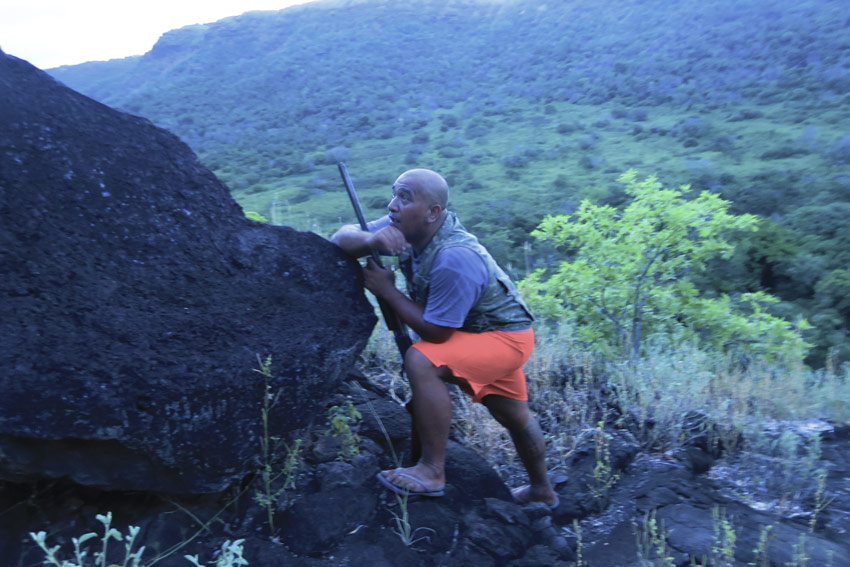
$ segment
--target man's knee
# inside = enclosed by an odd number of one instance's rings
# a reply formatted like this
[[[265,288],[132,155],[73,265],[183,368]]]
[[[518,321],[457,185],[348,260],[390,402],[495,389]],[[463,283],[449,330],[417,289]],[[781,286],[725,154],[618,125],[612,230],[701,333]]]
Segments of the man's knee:
[[[530,414],[528,408],[527,402],[516,400],[502,396],[492,394],[484,397],[482,402],[497,422],[512,431],[525,428],[529,421]]]
[[[452,382],[453,376],[451,372],[447,366],[436,366],[423,354],[415,348],[410,348],[406,353],[404,359],[404,368],[408,378],[415,380],[419,377],[425,375],[434,375],[446,382]]]
[[[427,357],[415,348],[409,348],[405,354],[404,359],[404,366],[405,370],[408,375],[412,374],[433,368],[434,366]]]

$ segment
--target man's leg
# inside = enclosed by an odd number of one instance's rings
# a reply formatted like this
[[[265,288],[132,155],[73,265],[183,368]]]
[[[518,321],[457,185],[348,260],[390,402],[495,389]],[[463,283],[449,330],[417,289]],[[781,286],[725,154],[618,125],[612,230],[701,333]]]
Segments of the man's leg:
[[[413,418],[413,401],[412,399],[405,404],[405,408],[409,414],[411,418],[410,452],[409,459],[410,457],[410,462],[415,463],[421,458],[421,444],[415,421]]]
[[[515,497],[524,502],[539,501],[549,504],[555,503],[555,494],[550,483],[545,458],[545,442],[540,428],[536,420],[530,413],[527,402],[517,400],[494,394],[483,397],[482,402],[496,420],[508,430],[515,445],[517,452],[529,475],[530,485],[515,492]]]
[[[412,391],[411,413],[415,431],[418,436],[421,449],[421,456],[413,467],[402,469],[401,473],[418,478],[422,485],[392,470],[380,473],[397,486],[409,490],[413,493],[420,492],[425,488],[432,490],[442,489],[445,484],[445,455],[451,421],[451,400],[443,376],[450,374],[446,367],[436,367],[418,350],[410,348],[405,357],[405,369]]]

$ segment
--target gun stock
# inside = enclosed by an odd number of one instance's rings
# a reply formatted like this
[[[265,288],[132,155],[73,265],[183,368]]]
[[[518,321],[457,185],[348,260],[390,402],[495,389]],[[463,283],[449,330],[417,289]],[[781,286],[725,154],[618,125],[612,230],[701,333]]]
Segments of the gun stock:
[[[393,332],[395,342],[403,359],[406,352],[410,347],[412,343],[405,325],[397,313],[383,300],[378,297],[378,304],[388,328]],[[359,223],[362,230],[368,230],[367,223],[353,185],[348,174],[347,168],[343,162],[338,162],[338,167]],[[384,267],[377,252],[373,250],[371,253],[371,258],[378,266]]]

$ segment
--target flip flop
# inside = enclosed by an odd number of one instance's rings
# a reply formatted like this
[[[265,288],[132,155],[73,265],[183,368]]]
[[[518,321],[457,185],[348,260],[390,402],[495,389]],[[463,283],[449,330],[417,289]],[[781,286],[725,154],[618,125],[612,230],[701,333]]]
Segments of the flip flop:
[[[514,501],[522,506],[529,505],[533,503],[538,502],[545,505],[549,510],[555,510],[559,506],[560,502],[559,498],[557,493],[555,493],[555,501],[551,504],[547,504],[541,501],[523,500],[516,495],[523,489],[527,486],[522,486],[512,489],[511,490],[511,495]]]
[[[444,490],[440,489],[434,490],[428,489],[421,479],[409,474],[395,470],[397,475],[413,481],[421,486],[425,490],[415,491],[404,488],[395,484],[388,479],[380,472],[377,475],[378,481],[386,488],[396,494],[420,497],[427,497],[436,498],[444,495]]]

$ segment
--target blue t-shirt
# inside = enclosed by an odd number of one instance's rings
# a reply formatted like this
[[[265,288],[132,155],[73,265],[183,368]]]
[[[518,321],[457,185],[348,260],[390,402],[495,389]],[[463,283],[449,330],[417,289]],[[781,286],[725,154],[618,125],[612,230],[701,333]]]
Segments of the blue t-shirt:
[[[432,264],[430,286],[423,319],[429,323],[446,327],[460,328],[471,308],[476,304],[483,294],[489,281],[489,272],[486,265],[479,255],[472,250],[462,246],[449,246],[440,251]],[[375,232],[389,225],[389,217],[385,216],[367,225],[370,232]],[[412,252],[412,262],[414,273],[418,268],[418,258]]]

